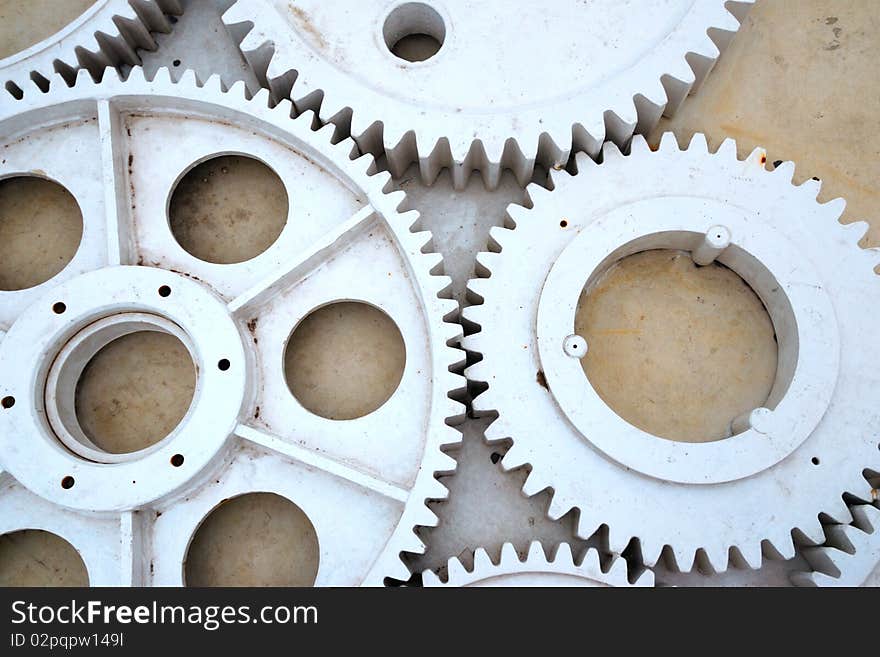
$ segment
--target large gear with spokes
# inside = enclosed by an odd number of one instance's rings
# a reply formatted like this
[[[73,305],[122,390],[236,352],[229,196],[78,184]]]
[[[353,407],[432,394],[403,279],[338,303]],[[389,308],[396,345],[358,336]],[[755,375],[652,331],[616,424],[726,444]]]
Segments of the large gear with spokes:
[[[129,0],[96,0],[85,12],[60,30],[23,50],[0,59],[0,81],[11,94],[18,95],[35,83],[47,89],[50,78],[57,72],[70,84],[80,69],[88,70],[97,80],[107,66],[136,65],[140,63],[137,49],[153,50],[156,46],[151,32],[169,32],[172,27],[169,17],[183,13],[180,0],[147,0],[139,3]]]
[[[459,0],[330,2],[271,0],[239,0],[224,14],[223,21],[236,30],[250,28],[240,46],[245,56],[278,98],[292,98],[297,109],[314,109],[322,121],[336,124],[341,136],[352,136],[363,151],[387,156],[387,166],[396,177],[417,161],[425,181],[431,183],[443,167],[450,167],[456,188],[463,188],[472,170],[479,168],[488,187],[495,188],[503,169],[510,168],[523,186],[531,179],[535,163],[547,168],[563,166],[575,150],[596,156],[606,138],[624,146],[635,132],[649,132],[664,113],[671,116],[689,93],[699,87],[743,19],[753,1],[677,0],[670,2],[622,2],[615,0],[516,4]],[[412,37],[432,40],[436,52],[421,61],[401,55],[397,45]]]
[[[473,401],[476,413],[499,415],[487,431],[488,441],[513,441],[501,464],[507,469],[528,467],[525,494],[551,489],[550,517],[557,519],[574,507],[579,511],[578,534],[586,538],[605,525],[612,552],[639,549],[647,565],[654,565],[666,547],[680,570],[690,570],[696,561],[723,572],[732,558],[737,565],[760,567],[764,555],[792,557],[797,543],[823,543],[822,518],[846,524],[853,520],[847,501],[874,499],[868,473],[880,471],[880,411],[867,391],[878,389],[878,371],[865,362],[860,348],[866,336],[880,334],[880,317],[870,310],[880,299],[880,283],[874,273],[878,252],[857,247],[865,224],[839,224],[844,202],[817,203],[818,180],[792,185],[793,165],[787,162],[768,172],[761,148],[742,161],[730,139],[712,154],[699,133],[683,152],[669,133],[655,152],[638,136],[628,156],[607,144],[601,166],[584,156],[577,157],[577,173],[553,174],[553,192],[533,184],[528,191],[533,207],[509,206],[507,226],[491,231],[490,251],[479,256],[481,276],[468,284],[476,305],[466,309],[463,317],[482,328],[462,344],[483,357],[465,373],[488,388]],[[731,437],[697,444],[659,438],[626,422],[596,393],[580,362],[589,346],[574,330],[579,295],[621,258],[650,249],[673,249],[691,253],[696,264],[716,261],[737,273],[762,300],[775,329],[779,347],[775,382],[764,405],[731,419]]]
[[[578,561],[574,557],[570,545],[566,543],[559,544],[554,550],[552,558],[548,558],[542,544],[534,540],[530,545],[525,559],[520,559],[513,545],[507,542],[503,545],[498,563],[494,563],[483,547],[474,552],[473,568],[468,570],[457,557],[449,559],[447,566],[447,578],[444,583],[433,571],[423,572],[423,585],[430,588],[443,586],[456,587],[644,587],[654,586],[654,577],[652,571],[644,570],[631,584],[628,578],[626,561],[621,558],[613,558],[610,564],[603,568],[598,551],[591,547]]]
[[[425,550],[413,529],[438,522],[424,501],[447,496],[433,473],[454,471],[455,463],[439,449],[461,438],[450,426],[463,408],[447,395],[464,381],[450,371],[462,352],[450,347],[461,327],[444,321],[456,315],[439,254],[429,252],[430,233],[418,230],[418,212],[398,212],[404,192],[387,192],[389,175],[375,172],[372,156],[353,158],[352,142],[331,143],[332,127],[313,132],[311,112],[293,119],[289,101],[270,108],[267,90],[248,100],[242,82],[226,91],[217,76],[199,86],[190,71],[175,85],[164,68],[150,81],[136,68],[125,82],[109,68],[98,85],[82,70],[71,89],[56,75],[45,92],[31,84],[21,98],[0,104],[1,178],[33,174],[64,186],[76,200],[82,213],[83,236],[74,257],[60,272],[42,284],[0,295],[0,534],[36,528],[62,536],[81,554],[91,585],[181,585],[191,537],[208,514],[226,500],[253,491],[274,493],[294,502],[312,522],[321,550],[315,585],[381,585],[385,578],[408,579],[401,553]],[[164,332],[180,338],[197,368],[194,398],[182,421],[168,436],[146,449],[126,454],[108,453],[92,442],[79,424],[73,402],[78,379],[90,357],[110,341],[138,330]],[[309,312],[339,300],[359,302],[381,310],[397,325],[407,352],[399,385],[379,408],[354,420],[334,420],[310,412],[291,395],[282,372],[285,345],[292,330]],[[275,242],[260,255],[235,265],[203,261],[181,248],[170,231],[166,203],[183,173],[208,157],[232,152],[256,157],[279,173],[291,200],[289,219]]]

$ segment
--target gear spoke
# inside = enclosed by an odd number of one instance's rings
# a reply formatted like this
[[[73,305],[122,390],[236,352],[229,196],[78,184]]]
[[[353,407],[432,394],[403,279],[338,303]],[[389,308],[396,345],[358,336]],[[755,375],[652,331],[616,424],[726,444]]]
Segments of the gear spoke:
[[[325,457],[312,450],[301,447],[293,443],[259,429],[240,423],[236,428],[235,433],[239,438],[309,466],[317,468],[336,477],[344,479],[361,487],[380,494],[391,499],[404,503],[409,498],[410,492],[400,487],[368,474],[347,466],[333,459]]]
[[[237,314],[260,304],[263,300],[293,283],[340,249],[360,235],[375,217],[375,209],[367,204],[346,221],[314,242],[310,246],[288,260],[284,265],[232,300],[228,305],[230,312]]]

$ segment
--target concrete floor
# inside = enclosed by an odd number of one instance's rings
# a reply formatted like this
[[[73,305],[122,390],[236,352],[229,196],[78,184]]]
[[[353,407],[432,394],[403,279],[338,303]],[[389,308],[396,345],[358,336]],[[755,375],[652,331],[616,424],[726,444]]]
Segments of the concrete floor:
[[[707,132],[711,146],[730,136],[737,138],[742,156],[758,145],[767,148],[769,161],[792,159],[798,163],[797,181],[816,176],[823,179],[822,200],[843,195],[849,202],[846,218],[874,221],[864,244],[880,245],[877,180],[880,176],[880,102],[875,64],[880,54],[880,15],[873,0],[760,0],[699,94],[691,98],[673,120],[665,120],[649,140],[656,142],[663,130],[672,130],[684,146],[696,130]],[[659,435],[696,440],[722,438],[735,411],[763,402],[775,367],[775,343],[767,314],[738,277],[721,267],[694,269],[686,259],[656,253],[627,259],[608,275],[581,309],[592,349],[584,367],[605,398],[629,420]],[[555,523],[545,519],[546,494],[527,499],[521,495],[522,473],[503,474],[496,462],[503,448],[485,446],[480,437],[485,421],[470,421],[463,427],[464,443],[455,453],[460,472],[444,481],[452,490],[449,502],[436,506],[441,526],[421,532],[429,547],[426,555],[411,559],[414,570],[442,567],[448,557],[460,555],[467,564],[478,545],[497,557],[502,542],[511,541],[522,552],[535,537],[550,545],[566,540],[583,549],[585,542],[572,540],[573,519],[568,516]],[[286,515],[268,496],[225,505],[203,525],[186,565],[189,584],[308,583],[312,565],[307,521]],[[272,172],[253,166],[234,183],[224,176],[195,175],[193,185],[181,184],[182,241],[205,257],[246,258],[270,238],[280,212],[279,195],[264,191],[272,188]],[[476,176],[464,192],[453,192],[446,175],[428,188],[409,172],[396,183],[408,192],[408,205],[420,210],[453,279],[456,298],[464,303],[463,286],[473,274],[474,254],[484,247],[489,227],[501,224],[507,203],[521,201],[523,192],[508,175],[497,191],[487,192]],[[136,381],[165,382],[142,388],[142,410],[113,427],[105,422],[109,441],[134,420],[151,423],[163,398],[190,399],[192,394],[191,363],[179,354],[162,355],[147,333],[130,336],[123,362],[97,357],[80,386],[83,408],[107,406],[109,388],[138,390]],[[191,0],[173,35],[159,37],[160,51],[144,56],[147,71],[180,59],[203,74],[217,70],[231,79],[254,80],[218,29],[217,14],[230,0]],[[351,353],[344,370],[389,385],[402,363],[375,316],[327,314],[325,327],[313,325],[296,358],[331,359],[343,343]],[[316,402],[317,413],[339,413],[325,404],[344,397],[348,414],[374,406],[386,391],[370,384],[339,392],[339,379],[318,380],[313,370],[307,377],[323,397]],[[784,584],[792,563],[772,562],[759,572],[732,571],[723,578],[724,584]],[[0,563],[0,573],[30,573],[35,553],[29,548]],[[723,580],[667,572],[661,565],[656,576],[662,583],[700,585]],[[216,211],[232,213],[245,195],[251,219],[219,218]],[[30,249],[16,245],[15,253],[25,255],[45,247],[31,236]],[[257,240],[249,232],[254,218],[262,223]],[[14,218],[0,211],[0,232],[6,227]],[[288,517],[277,532],[269,517]],[[53,566],[60,572],[75,571],[75,564]],[[747,375],[725,376],[746,366]],[[650,376],[640,375],[650,358]],[[378,347],[383,359],[368,357]],[[209,178],[208,192],[197,181]],[[246,197],[248,189],[265,190]],[[297,574],[285,567],[297,563]]]

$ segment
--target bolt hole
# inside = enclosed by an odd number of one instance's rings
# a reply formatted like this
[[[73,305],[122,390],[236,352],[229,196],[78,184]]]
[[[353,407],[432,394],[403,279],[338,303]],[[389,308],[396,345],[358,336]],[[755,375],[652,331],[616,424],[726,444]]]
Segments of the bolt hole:
[[[411,62],[420,62],[431,58],[439,52],[445,40],[446,29],[442,16],[434,9],[427,4],[419,2],[408,2],[396,7],[386,18],[383,28],[383,35],[387,47],[397,58]]]
[[[820,463],[820,461],[818,457],[812,457],[811,461],[813,465],[814,465],[818,466]]]
[[[500,460],[502,455],[496,452],[494,452],[490,455],[490,459],[493,464],[497,464]]]
[[[172,61],[174,67],[178,67],[181,65],[181,61],[180,59],[176,59]]]
[[[75,483],[75,479],[71,476],[68,475],[63,478],[61,482],[62,489],[68,490],[73,487]]]
[[[15,402],[15,398],[11,396],[7,396],[2,399],[2,406],[4,409],[8,409],[14,406]]]
[[[568,224],[567,220],[563,219],[564,220],[561,220],[559,225],[560,225],[561,228],[565,228],[569,225]]]
[[[66,310],[66,306],[67,305],[62,302],[56,302],[53,306],[53,311],[57,314],[63,314]]]
[[[179,454],[176,454],[171,457],[170,462],[172,466],[177,467],[181,467],[185,460],[183,455]]]
[[[222,371],[227,371],[230,367],[230,362],[229,360],[224,358],[225,359],[221,359],[218,363],[218,368]]]
[[[171,292],[171,288],[166,285],[162,285],[158,290],[159,295],[162,297],[166,297],[170,296]]]
[[[178,18],[174,16],[169,16],[169,21],[171,24],[175,24],[178,22]]]

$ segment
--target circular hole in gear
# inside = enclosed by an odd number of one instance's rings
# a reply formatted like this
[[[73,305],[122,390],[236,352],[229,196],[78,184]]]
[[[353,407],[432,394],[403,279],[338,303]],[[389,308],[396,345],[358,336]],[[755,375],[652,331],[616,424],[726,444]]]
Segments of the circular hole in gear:
[[[66,0],[62,2],[55,0],[28,0],[24,2],[17,0],[0,0],[0,60],[26,49],[51,36],[75,20],[91,6],[95,4],[95,0]]]
[[[729,437],[731,419],[764,404],[774,384],[777,370],[777,346],[772,321],[758,296],[735,272],[717,263],[698,268],[686,251],[651,250],[631,255],[614,264],[580,295],[575,322],[575,332],[585,338],[590,349],[580,363],[598,395],[625,421],[657,437],[688,442],[706,442]]]
[[[60,272],[73,259],[82,238],[83,223],[80,209],[74,197],[61,185],[38,177],[24,176],[0,180],[0,290],[11,291],[30,288],[49,280]]]
[[[28,529],[0,535],[0,587],[89,587],[89,580],[87,570],[81,557],[75,548],[64,539],[48,531]]]
[[[314,311],[301,321],[291,334],[284,356],[285,377],[292,393],[305,408],[319,416],[334,420],[349,420],[369,414],[383,405],[398,387],[405,367],[406,355],[403,338],[395,322],[383,311],[364,303],[347,301],[329,304]]]
[[[159,331],[138,331],[118,338],[110,342],[94,355],[83,371],[76,386],[75,400],[76,418],[85,436],[100,449],[113,454],[125,454],[135,452],[155,444],[170,434],[183,418],[190,407],[195,390],[196,372],[190,353],[178,337]]]
[[[287,221],[289,206],[287,192],[279,176],[265,164],[253,158],[235,155],[215,157],[193,167],[178,183],[171,197],[169,208],[170,228],[177,242],[190,254],[204,261],[220,264],[240,263],[252,259],[267,250],[279,237]]]
[[[223,502],[209,513],[195,533],[189,546],[185,563],[186,586],[197,587],[241,586],[267,586],[290,587],[313,585],[317,575],[320,557],[318,538],[313,524],[302,510],[289,500],[273,493],[249,493]]]
[[[400,5],[390,12],[383,25],[383,36],[387,47],[397,58],[411,62],[419,62],[432,58],[442,48],[446,35],[446,28],[442,17],[435,9],[424,3],[416,2],[408,2]]]

